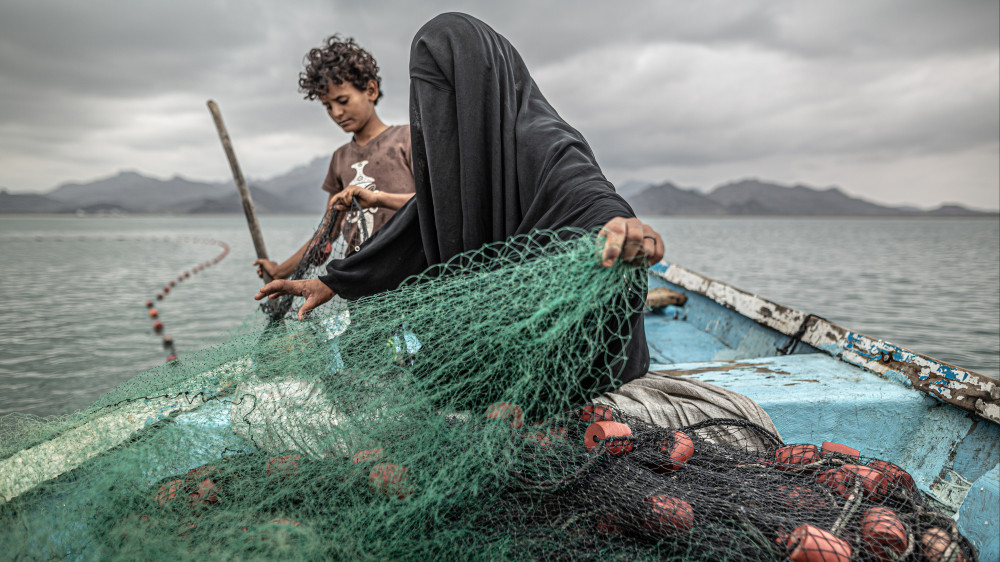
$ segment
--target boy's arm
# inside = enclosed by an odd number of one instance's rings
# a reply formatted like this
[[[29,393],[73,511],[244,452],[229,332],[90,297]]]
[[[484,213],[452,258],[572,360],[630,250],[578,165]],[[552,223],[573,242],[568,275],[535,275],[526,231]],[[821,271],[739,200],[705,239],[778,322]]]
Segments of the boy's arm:
[[[303,255],[312,240],[308,241],[290,257],[279,264],[278,262],[272,260],[260,259],[254,261],[253,265],[257,266],[257,273],[259,277],[263,277],[263,271],[265,271],[270,275],[272,279],[285,279],[294,272],[295,268],[301,260]]]
[[[389,209],[392,210],[397,210],[400,208],[414,196],[414,193],[389,193],[380,191],[376,193],[376,207]]]
[[[383,208],[395,211],[402,207],[415,194],[411,193],[389,193],[377,190],[370,190],[356,185],[352,185],[339,192],[330,199],[335,210],[342,211],[349,209],[353,198],[357,198],[359,205],[363,208]]]

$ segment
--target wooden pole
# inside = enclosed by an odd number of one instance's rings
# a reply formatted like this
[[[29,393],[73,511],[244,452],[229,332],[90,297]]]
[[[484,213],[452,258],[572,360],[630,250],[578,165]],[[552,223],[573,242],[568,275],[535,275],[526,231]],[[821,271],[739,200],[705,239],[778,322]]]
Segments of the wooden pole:
[[[255,211],[250,192],[245,181],[235,155],[229,135],[222,119],[221,113],[216,103],[212,100],[208,100],[207,105],[211,113],[230,166],[252,237],[256,253],[258,259],[268,259],[267,253],[262,235]],[[272,278],[267,272],[263,270],[263,279],[265,283],[271,282]]]

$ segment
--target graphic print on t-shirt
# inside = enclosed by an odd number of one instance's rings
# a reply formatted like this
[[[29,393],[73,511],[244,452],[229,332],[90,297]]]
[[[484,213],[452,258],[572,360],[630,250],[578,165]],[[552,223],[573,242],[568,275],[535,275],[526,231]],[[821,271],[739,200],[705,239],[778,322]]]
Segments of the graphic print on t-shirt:
[[[367,159],[350,165],[356,172],[355,178],[348,185],[356,185],[371,190],[376,189],[375,179],[369,176],[364,173],[364,168],[368,163]],[[346,220],[349,224],[359,224],[359,218],[364,218],[364,231],[370,236],[373,231],[375,214],[378,208],[368,208],[362,210],[359,217],[359,213],[348,213]]]

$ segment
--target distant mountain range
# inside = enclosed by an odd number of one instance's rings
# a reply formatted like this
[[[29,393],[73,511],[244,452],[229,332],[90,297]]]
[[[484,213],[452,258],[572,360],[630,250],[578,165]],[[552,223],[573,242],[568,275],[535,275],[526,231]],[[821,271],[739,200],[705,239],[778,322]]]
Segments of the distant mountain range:
[[[64,184],[45,194],[18,194],[0,191],[0,213],[153,213],[185,214],[208,213],[242,213],[242,204],[232,181],[215,183],[193,181],[177,176],[168,180],[152,178],[133,171],[124,171],[112,177],[88,183],[72,183]],[[326,175],[329,163],[329,157],[319,157],[308,164],[267,180],[247,180],[256,211],[262,214],[320,213],[324,207],[327,197],[320,187]]]
[[[979,211],[952,204],[944,205],[929,211],[907,206],[896,207],[881,205],[850,196],[835,187],[819,189],[803,185],[787,186],[750,179],[746,179],[721,185],[706,193],[693,189],[684,189],[668,182],[643,187],[630,186],[627,190],[619,190],[639,216],[720,216],[729,215],[762,216],[958,216],[964,217],[987,216],[998,216],[998,211]]]
[[[745,179],[721,185],[708,192],[681,188],[669,182],[657,184],[629,181],[618,186],[618,191],[640,216],[925,216],[959,217],[998,216],[998,211],[987,212],[974,210],[957,205],[944,205],[929,211],[908,207],[884,206],[853,197],[834,187],[819,189],[803,185],[786,186],[752,179]],[[208,213],[241,213],[242,206],[232,182],[209,183],[193,181],[177,176],[166,181],[129,171],[89,183],[70,183],[61,185],[46,194],[16,194],[0,190],[0,213],[160,213],[183,214]],[[257,212],[264,214],[317,214],[325,206],[326,194],[319,188],[328,170],[328,157],[320,157],[307,164],[270,179],[248,181]]]

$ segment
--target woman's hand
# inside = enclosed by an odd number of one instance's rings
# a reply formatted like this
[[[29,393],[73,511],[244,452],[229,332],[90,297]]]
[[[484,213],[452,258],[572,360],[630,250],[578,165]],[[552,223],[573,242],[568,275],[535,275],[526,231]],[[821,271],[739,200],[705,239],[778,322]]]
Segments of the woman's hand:
[[[301,280],[275,280],[261,288],[254,298],[256,300],[261,300],[266,297],[273,299],[283,295],[293,295],[305,297],[305,302],[298,312],[298,319],[303,321],[308,312],[332,299],[335,294],[328,286],[317,278]]]
[[[663,257],[665,249],[662,239],[653,229],[636,218],[616,217],[603,226],[598,234],[605,236],[606,240],[602,254],[602,266],[611,267],[619,258],[626,263],[642,262],[645,266],[659,262]]]
[[[360,206],[363,208],[380,207],[379,192],[376,190],[372,190],[356,185],[350,185],[332,196],[330,203],[336,211],[343,211],[349,209],[352,203],[352,199],[356,197]]]

